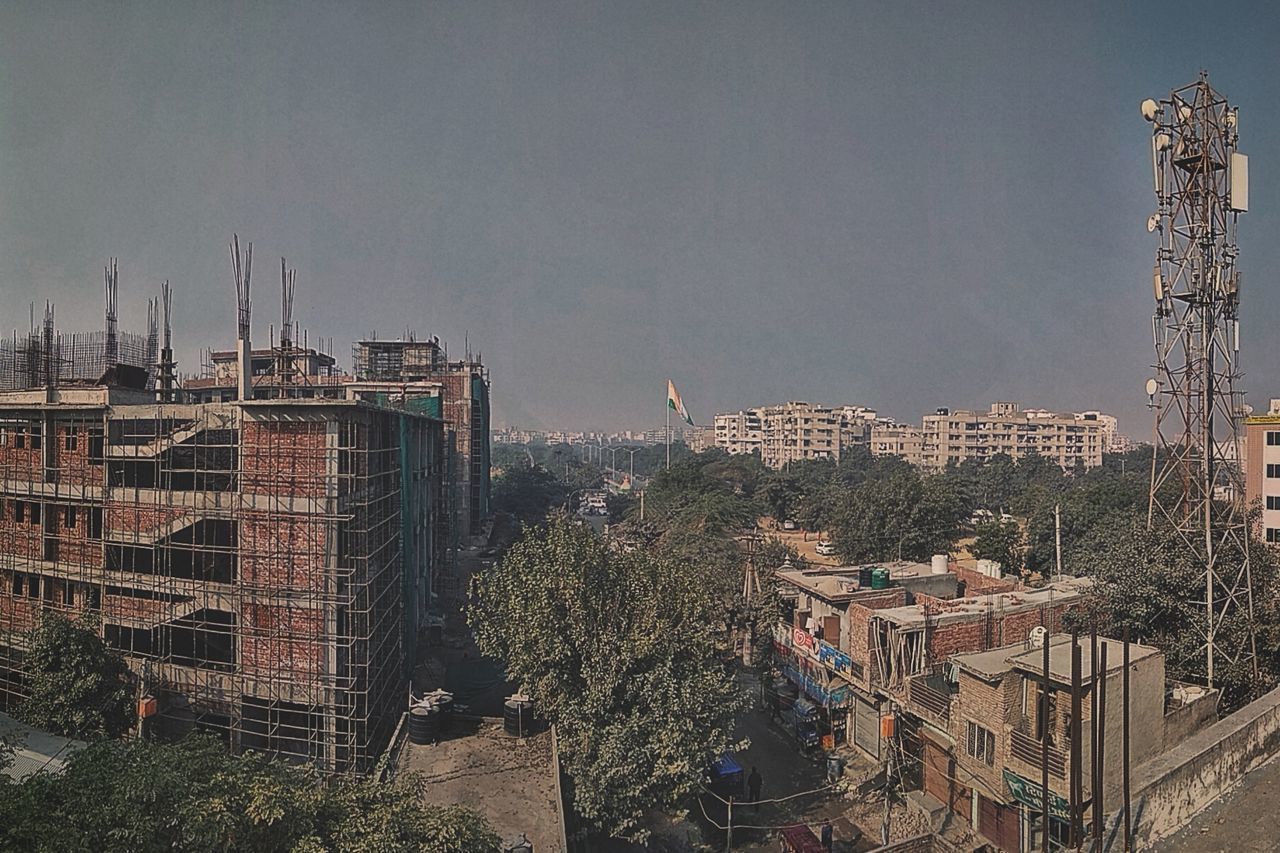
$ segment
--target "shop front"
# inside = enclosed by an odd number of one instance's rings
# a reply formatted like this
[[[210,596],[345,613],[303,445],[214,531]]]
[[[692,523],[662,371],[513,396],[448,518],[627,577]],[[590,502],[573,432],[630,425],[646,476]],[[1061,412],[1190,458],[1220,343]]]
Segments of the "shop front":
[[[1037,782],[1032,782],[1006,769],[1003,772],[1005,782],[1018,809],[1018,818],[1020,846],[1002,846],[1002,849],[1030,853],[1043,850],[1043,787]],[[1052,850],[1066,850],[1070,841],[1070,805],[1068,800],[1049,790],[1049,837]]]

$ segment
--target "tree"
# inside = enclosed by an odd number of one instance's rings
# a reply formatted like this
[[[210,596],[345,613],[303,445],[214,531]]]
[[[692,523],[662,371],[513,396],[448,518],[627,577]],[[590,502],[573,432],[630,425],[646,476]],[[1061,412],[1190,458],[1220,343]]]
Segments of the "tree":
[[[566,490],[562,482],[543,467],[509,469],[494,480],[492,502],[495,512],[506,513],[525,523],[532,524],[539,523],[553,506],[565,498]]]
[[[926,560],[933,554],[947,551],[959,533],[967,508],[962,494],[942,475],[922,476],[912,468],[897,469],[886,478],[869,479],[846,494],[833,514],[831,525],[832,541],[841,558],[851,563],[899,559]]]
[[[1156,646],[1165,652],[1169,678],[1194,681],[1203,676],[1205,611],[1203,606],[1205,577],[1204,566],[1196,562],[1194,553],[1182,545],[1178,533],[1158,524],[1149,530],[1142,512],[1116,513],[1095,527],[1066,555],[1070,565],[1097,578],[1096,609],[1114,633],[1128,625],[1135,640]],[[1230,665],[1228,654],[1215,659],[1215,685],[1223,690],[1224,707],[1235,709],[1269,689],[1278,680],[1276,646],[1279,622],[1276,607],[1277,569],[1274,550],[1255,541],[1250,546],[1260,678],[1244,667]],[[1241,607],[1217,627],[1215,644],[1222,649],[1238,648],[1248,642],[1248,622]],[[1223,551],[1219,556],[1228,564],[1239,557]]]
[[[708,587],[703,568],[663,550],[612,550],[589,530],[559,518],[542,530],[528,529],[500,564],[474,578],[468,616],[481,652],[504,662],[508,675],[532,695],[541,714],[556,724],[578,815],[601,832],[634,840],[647,837],[640,818],[651,809],[671,808],[695,790],[701,773],[727,746],[740,697],[717,657],[716,636],[723,604]]]
[[[482,818],[462,808],[420,805],[413,785],[386,785],[366,780],[342,779],[326,782],[314,771],[295,768],[259,755],[232,756],[214,739],[196,735],[171,746],[140,740],[99,742],[71,755],[67,768],[59,774],[36,774],[17,784],[0,785],[0,849],[80,853],[148,853],[177,850],[205,853],[240,850],[306,853],[335,850],[363,853],[430,850],[445,853],[498,853],[499,838]]]
[[[1023,566],[1023,533],[1017,522],[1003,522],[994,520],[980,523],[975,529],[975,541],[969,550],[975,558],[993,560],[1001,565],[1004,574],[1019,574]]]
[[[18,710],[19,717],[33,726],[62,735],[81,739],[99,736],[117,737],[133,726],[135,719],[131,676],[122,655],[107,646],[89,622],[73,622],[53,611],[45,611],[38,626],[30,635],[30,646],[25,659],[30,693]]]

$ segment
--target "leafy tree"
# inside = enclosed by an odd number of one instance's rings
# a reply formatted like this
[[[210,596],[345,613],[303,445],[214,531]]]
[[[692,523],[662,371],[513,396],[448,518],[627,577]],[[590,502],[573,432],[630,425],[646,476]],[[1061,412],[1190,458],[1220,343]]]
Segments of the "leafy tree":
[[[1023,566],[1023,537],[1022,530],[1016,522],[1004,522],[994,520],[980,523],[975,529],[975,541],[969,550],[975,558],[993,560],[1000,564],[1005,574],[1019,574]]]
[[[101,741],[71,755],[67,768],[60,774],[37,774],[20,783],[0,785],[0,849],[78,853],[147,853],[176,850],[204,853],[240,850],[269,851],[440,851],[444,853],[497,853],[499,839],[483,819],[463,808],[420,805],[412,785],[385,785],[365,780],[343,779],[325,782],[314,771],[294,768],[259,755],[232,756],[212,738],[195,736],[168,746],[142,740]]]
[[[564,500],[567,494],[564,484],[543,467],[509,469],[493,481],[492,506],[496,512],[508,513],[524,523],[532,524],[540,522],[554,505]]]
[[[89,622],[73,622],[53,611],[45,611],[40,623],[30,636],[30,646],[25,659],[30,693],[18,709],[19,717],[35,727],[73,738],[88,738],[98,736],[117,737],[129,729],[135,721],[131,676],[122,656],[107,646]]]
[[[1135,639],[1160,648],[1165,654],[1170,678],[1198,680],[1204,667],[1204,568],[1173,530],[1158,525],[1148,530],[1144,513],[1116,513],[1095,527],[1069,552],[1067,565],[1098,580],[1096,608],[1115,633],[1128,625]],[[1276,641],[1280,634],[1276,605],[1277,571],[1274,550],[1256,541],[1249,548],[1254,589],[1255,625],[1259,640],[1258,656],[1262,669],[1260,679],[1245,667],[1231,664],[1226,653],[1215,659],[1215,684],[1223,690],[1225,707],[1237,708],[1277,683]],[[1248,641],[1248,623],[1242,607],[1217,627],[1215,645],[1224,650],[1240,648]],[[1225,549],[1219,555],[1229,566],[1241,557]]]
[[[933,554],[946,551],[957,536],[967,511],[963,495],[943,475],[923,476],[908,467],[896,471],[886,478],[868,480],[849,492],[835,511],[831,527],[833,544],[841,558],[852,563],[897,559],[924,560]]]
[[[523,684],[547,719],[557,724],[577,814],[599,830],[622,838],[644,839],[641,817],[651,809],[671,808],[695,790],[700,773],[727,746],[740,697],[717,658],[716,630],[724,604],[709,588],[703,568],[661,550],[612,550],[587,529],[560,519],[541,530],[529,529],[500,564],[474,579],[468,617],[482,653],[503,661],[511,678]]]

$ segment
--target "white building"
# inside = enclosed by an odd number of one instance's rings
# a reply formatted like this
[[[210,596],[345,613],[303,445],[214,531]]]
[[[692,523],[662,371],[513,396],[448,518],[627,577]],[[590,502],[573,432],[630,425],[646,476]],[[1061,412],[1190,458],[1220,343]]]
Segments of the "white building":
[[[1102,423],[1096,418],[1071,413],[1057,414],[1041,410],[1022,411],[1017,403],[1000,401],[992,404],[987,413],[939,408],[935,414],[923,416],[922,425],[921,465],[935,470],[970,459],[984,461],[998,454],[1005,454],[1016,460],[1034,454],[1048,458],[1069,471],[1079,464],[1086,469],[1101,466],[1104,447]]]

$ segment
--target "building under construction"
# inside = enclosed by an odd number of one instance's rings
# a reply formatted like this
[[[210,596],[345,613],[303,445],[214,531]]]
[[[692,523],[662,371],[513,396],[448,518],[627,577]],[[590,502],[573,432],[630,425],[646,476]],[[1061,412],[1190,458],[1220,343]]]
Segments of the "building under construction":
[[[107,642],[123,651],[138,679],[139,696],[157,699],[148,727],[157,735],[177,735],[194,728],[216,731],[235,749],[253,749],[337,771],[367,770],[385,745],[405,704],[419,626],[428,612],[442,550],[446,456],[444,423],[421,408],[367,397],[335,383],[338,394],[258,397],[241,386],[234,399],[215,402],[168,402],[173,389],[149,388],[155,377],[121,383],[112,364],[93,380],[69,379],[67,370],[47,368],[56,362],[51,316],[37,367],[0,390],[0,705],[11,707],[25,696],[23,659],[27,638],[45,610],[94,615]],[[236,352],[252,357],[245,319]],[[173,374],[170,363],[153,373]]]
[[[404,340],[365,340],[357,342],[353,349],[355,382],[396,389],[406,396],[434,395],[439,397],[439,414],[445,421],[452,453],[448,480],[452,503],[456,510],[458,535],[463,542],[479,533],[482,524],[489,514],[490,477],[490,379],[480,357],[468,351],[463,359],[451,361],[437,338],[416,341],[411,336]]]

